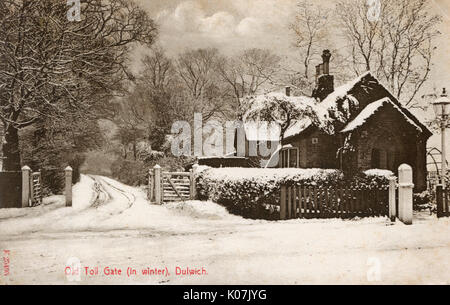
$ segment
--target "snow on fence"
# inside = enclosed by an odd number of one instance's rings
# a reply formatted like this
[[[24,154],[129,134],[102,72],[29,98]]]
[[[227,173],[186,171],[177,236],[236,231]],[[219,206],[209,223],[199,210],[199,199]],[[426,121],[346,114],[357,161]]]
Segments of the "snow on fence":
[[[437,216],[438,218],[443,217],[450,217],[450,209],[449,202],[450,192],[448,188],[444,189],[442,185],[437,185],[436,190],[436,194],[437,212]]]
[[[389,211],[389,187],[372,188],[344,187],[328,187],[313,185],[305,185],[291,186],[281,185],[280,216],[281,220],[297,218],[345,218],[375,216],[387,216]]]
[[[165,202],[191,200],[195,199],[195,182],[193,170],[186,172],[164,172],[158,164],[151,170],[149,170],[148,195],[149,200],[158,204]]]
[[[289,186],[285,184],[281,184],[280,213],[280,220],[299,218],[345,218],[375,216],[388,216],[393,222],[397,216],[401,222],[408,225],[412,224],[413,210],[413,179],[411,166],[402,163],[399,168],[399,182],[397,185],[393,177],[389,179],[389,186],[365,187],[334,186],[330,187],[314,185],[294,185]],[[440,191],[441,205],[441,215],[448,216],[448,191],[443,192],[442,187]]]

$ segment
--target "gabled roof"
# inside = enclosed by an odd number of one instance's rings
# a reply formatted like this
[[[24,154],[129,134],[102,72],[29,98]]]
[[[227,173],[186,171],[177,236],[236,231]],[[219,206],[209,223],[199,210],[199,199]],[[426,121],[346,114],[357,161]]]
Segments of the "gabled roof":
[[[318,123],[317,127],[330,134],[337,132],[332,127],[332,122],[336,120],[347,124],[341,132],[346,132],[363,124],[374,112],[378,110],[387,103],[391,104],[394,108],[402,114],[408,122],[427,136],[432,136],[431,131],[415,117],[412,113],[402,106],[386,87],[384,87],[373,74],[369,71],[362,74],[353,80],[337,88],[322,101],[320,102],[311,97],[299,96],[295,97],[286,95],[278,92],[248,97],[247,102],[249,105],[247,112],[243,115],[244,124],[256,124],[247,120],[249,111],[258,111],[268,104],[278,100],[288,101],[301,108],[311,107],[316,117],[314,118],[306,116],[294,122],[286,131],[283,140],[299,135],[310,127]],[[359,85],[368,92],[368,85],[379,86],[385,90],[388,95],[388,97],[372,103],[368,105],[350,122],[350,108],[355,107],[359,107],[361,103],[356,97],[352,95],[354,89]],[[265,136],[259,133],[258,141]],[[334,117],[329,117],[331,112]],[[250,129],[246,127],[246,133]],[[273,135],[276,133],[272,132],[269,134]],[[340,108],[338,110],[338,103]],[[249,131],[248,135],[251,136]]]
[[[427,136],[431,136],[432,134],[428,127],[420,122],[409,110],[402,106],[402,105],[388,89],[369,71],[367,71],[359,76],[353,80],[337,88],[330,94],[321,102],[326,108],[331,109],[337,109],[337,101],[346,99],[353,103],[358,102],[350,93],[357,85],[361,85],[362,81],[367,81],[368,83],[372,83],[382,87],[388,94],[391,103],[396,106],[399,111],[405,116],[405,118],[412,122],[422,130]]]
[[[381,99],[371,103],[364,108],[356,117],[345,126],[341,133],[345,133],[350,132],[365,124],[365,122],[377,112],[381,108],[386,105],[391,105],[395,109],[403,116],[405,117],[405,120],[420,132],[423,132],[422,128],[413,121],[403,112],[401,108],[396,105],[390,98],[386,97],[386,98]]]
[[[366,77],[371,75],[370,71],[367,71],[359,76],[353,80],[339,87],[335,88],[335,90],[326,97],[321,103],[324,107],[328,109],[332,108],[336,108],[336,104],[338,100],[344,99],[349,96],[349,92]],[[352,99],[353,96],[350,95]]]

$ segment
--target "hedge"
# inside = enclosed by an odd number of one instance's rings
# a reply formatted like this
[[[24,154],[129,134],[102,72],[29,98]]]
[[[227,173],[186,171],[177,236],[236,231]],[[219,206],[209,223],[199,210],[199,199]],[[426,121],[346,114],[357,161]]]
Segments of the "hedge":
[[[295,168],[287,169],[235,168],[214,168],[202,167],[202,171],[197,171],[196,178],[197,193],[200,200],[210,200],[226,207],[230,213],[253,219],[277,219],[278,216],[271,207],[279,205],[281,184],[298,185],[305,184],[322,186],[357,185],[371,188],[384,187],[389,184],[388,176],[393,173],[386,171],[376,171],[361,173],[350,180],[346,179],[341,171],[333,169],[299,169]]]

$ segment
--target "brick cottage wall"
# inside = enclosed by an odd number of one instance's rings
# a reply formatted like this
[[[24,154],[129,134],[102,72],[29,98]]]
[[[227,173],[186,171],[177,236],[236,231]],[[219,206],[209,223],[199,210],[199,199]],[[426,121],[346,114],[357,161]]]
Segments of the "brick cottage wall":
[[[397,175],[397,169],[400,164],[405,163],[411,165],[413,169],[414,182],[417,190],[423,190],[426,186],[426,141],[421,135],[413,126],[406,122],[402,115],[395,110],[391,105],[383,106],[382,110],[375,113],[365,124],[352,134],[352,141],[356,147],[357,161],[356,159],[358,170],[366,170],[374,167],[373,160],[373,149],[378,150],[379,168],[392,170]]]
[[[316,129],[308,133],[297,136],[288,142],[293,146],[299,148],[300,168],[338,168],[338,161],[336,157],[337,147],[336,138],[328,135]]]

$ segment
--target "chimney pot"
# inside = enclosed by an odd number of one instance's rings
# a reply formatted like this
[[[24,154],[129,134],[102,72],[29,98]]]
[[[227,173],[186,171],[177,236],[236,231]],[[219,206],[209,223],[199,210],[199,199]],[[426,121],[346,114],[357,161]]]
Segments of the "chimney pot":
[[[329,75],[329,64],[331,56],[331,52],[328,50],[324,50],[322,55],[323,63],[323,74]]]
[[[329,65],[331,54],[329,50],[324,50],[322,54],[323,63],[316,66],[316,86],[313,91],[312,96],[319,99],[321,101],[327,97],[327,96],[334,91],[334,77],[329,74]]]
[[[291,94],[291,87],[290,86],[286,86],[285,88],[285,92],[286,96],[290,96]]]

